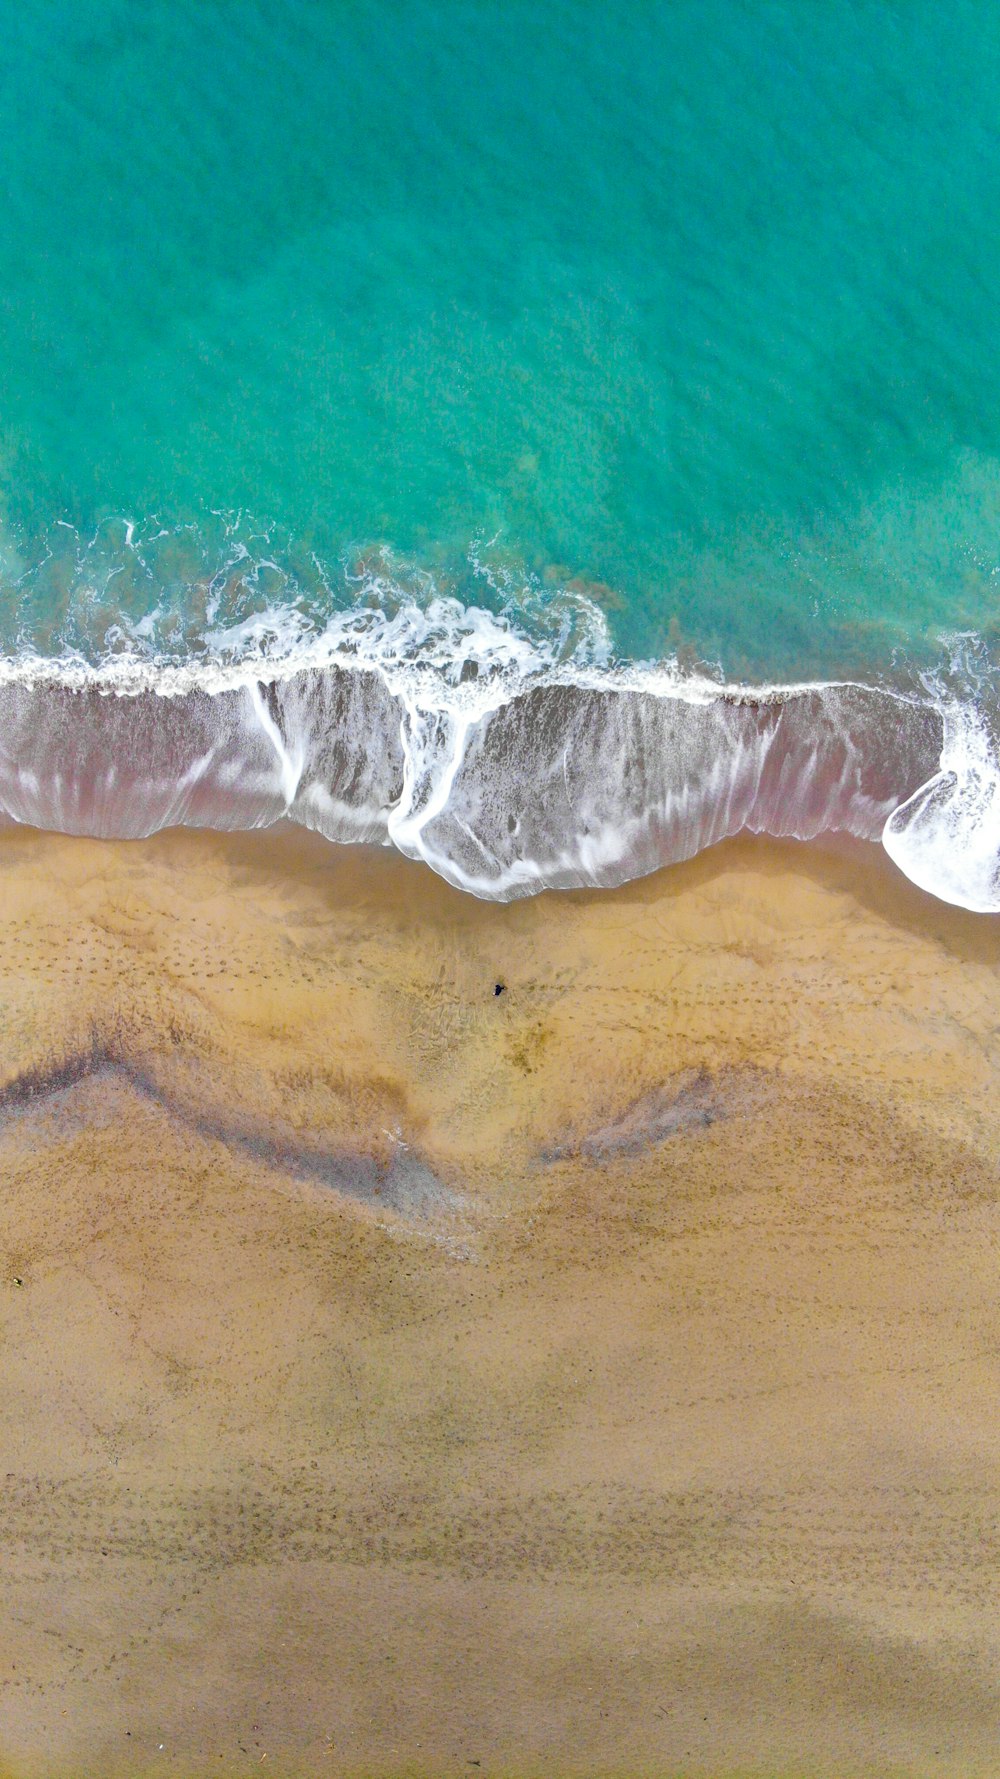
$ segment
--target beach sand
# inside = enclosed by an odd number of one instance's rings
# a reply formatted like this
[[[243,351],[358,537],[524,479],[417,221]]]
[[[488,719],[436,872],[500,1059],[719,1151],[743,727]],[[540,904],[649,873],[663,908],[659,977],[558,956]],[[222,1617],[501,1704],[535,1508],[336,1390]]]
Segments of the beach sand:
[[[682,867],[608,893],[547,895],[501,909],[462,897],[410,862],[285,831],[234,837],[176,832],[128,845],[9,831],[0,838],[0,1462],[3,1604],[0,1620],[0,1768],[20,1776],[273,1773],[289,1775],[991,1775],[1000,1770],[1000,921],[961,915],[914,891],[874,850],[731,842]]]

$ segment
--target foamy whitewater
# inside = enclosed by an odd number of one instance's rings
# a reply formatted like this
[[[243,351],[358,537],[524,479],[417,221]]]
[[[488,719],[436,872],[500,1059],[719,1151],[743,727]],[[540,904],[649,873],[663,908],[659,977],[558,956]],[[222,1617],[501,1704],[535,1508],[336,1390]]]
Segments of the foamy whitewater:
[[[549,888],[613,885],[681,860],[741,830],[806,840],[837,831],[881,842],[910,879],[947,902],[982,912],[1000,912],[1000,781],[996,730],[989,724],[990,672],[973,638],[951,638],[948,670],[895,689],[845,682],[763,686],[733,685],[677,664],[615,663],[603,612],[579,593],[552,602],[532,637],[509,616],[432,594],[422,605],[402,592],[391,605],[373,582],[364,601],[318,625],[291,606],[260,609],[233,626],[207,630],[196,658],[168,659],[133,633],[97,664],[70,650],[52,659],[26,648],[0,662],[0,809],[12,821],[69,833],[133,838],[175,825],[251,830],[288,818],[337,842],[391,845],[477,897],[505,901]]]

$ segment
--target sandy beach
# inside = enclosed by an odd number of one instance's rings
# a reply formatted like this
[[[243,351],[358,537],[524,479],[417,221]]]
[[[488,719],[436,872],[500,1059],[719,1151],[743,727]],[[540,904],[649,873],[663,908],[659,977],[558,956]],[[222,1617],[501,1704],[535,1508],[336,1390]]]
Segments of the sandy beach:
[[[549,894],[504,908],[475,902],[394,855],[334,847],[294,831],[104,843],[12,830],[0,836],[0,1467],[4,1605],[0,1620],[0,1767],[5,1779],[176,1774],[393,1775],[913,1776],[991,1775],[1000,1770],[1000,1104],[1000,920],[950,911],[899,878],[875,850],[731,842],[684,866],[609,893]]]

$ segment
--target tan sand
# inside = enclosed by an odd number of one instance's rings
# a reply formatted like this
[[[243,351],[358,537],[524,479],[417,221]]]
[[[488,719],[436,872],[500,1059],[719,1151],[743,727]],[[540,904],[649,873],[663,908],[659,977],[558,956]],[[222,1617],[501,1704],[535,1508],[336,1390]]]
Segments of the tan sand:
[[[17,1776],[240,1773],[317,1774],[995,1775],[1000,1769],[1000,922],[957,915],[911,890],[870,854],[744,843],[611,894],[547,896],[503,910],[473,903],[395,857],[333,850],[306,837],[171,835],[131,846],[13,833],[0,845],[0,1439],[3,1459],[0,1762]]]

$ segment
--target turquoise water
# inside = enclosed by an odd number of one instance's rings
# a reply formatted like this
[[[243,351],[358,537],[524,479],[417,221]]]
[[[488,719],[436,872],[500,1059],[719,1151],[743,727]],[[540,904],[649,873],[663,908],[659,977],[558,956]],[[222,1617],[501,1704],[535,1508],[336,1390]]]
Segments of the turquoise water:
[[[736,677],[884,668],[895,648],[933,654],[941,629],[996,633],[1000,471],[1000,14],[984,0],[889,5],[885,0],[685,0],[614,8],[559,0],[451,1],[147,0],[4,1],[0,71],[0,464],[5,532],[4,641],[73,642],[96,654],[117,615],[201,622],[205,580],[236,540],[276,566],[227,589],[237,614],[280,596],[318,609],[353,597],[342,566],[379,545],[463,597],[503,603],[469,567],[470,550],[543,602],[569,581],[596,588],[618,653],[657,657],[683,642]],[[140,566],[124,543],[126,519],[154,541]]]
[[[807,838],[836,828],[875,840],[923,887],[972,908],[1000,911],[1000,14],[984,0],[639,1],[617,8],[571,0],[294,0],[0,1],[0,817],[89,833],[137,835],[165,825],[258,826],[289,816],[337,840],[393,843],[478,895],[509,898],[547,886],[617,883],[746,828]]]

